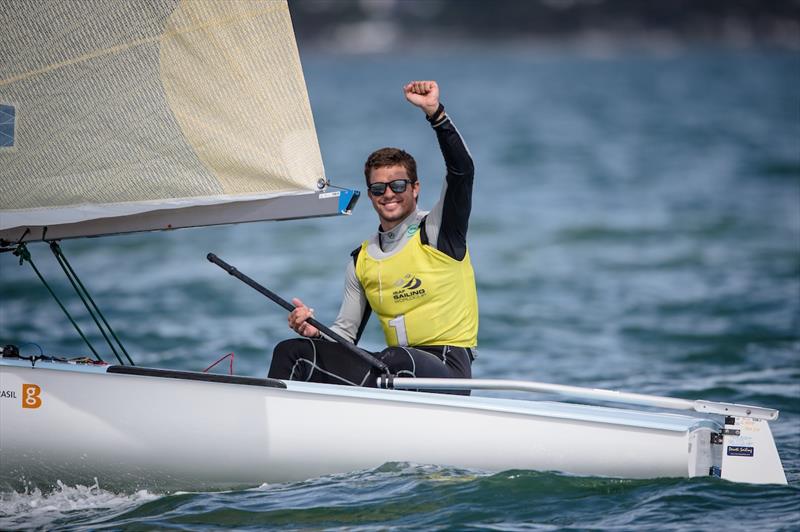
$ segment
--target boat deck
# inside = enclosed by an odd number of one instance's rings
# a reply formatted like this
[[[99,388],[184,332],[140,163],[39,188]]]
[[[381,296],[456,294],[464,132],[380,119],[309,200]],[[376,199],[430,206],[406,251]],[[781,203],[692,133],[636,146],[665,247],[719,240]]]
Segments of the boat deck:
[[[212,383],[248,385],[259,384],[263,386],[284,388],[288,391],[329,397],[443,406],[550,418],[679,432],[689,432],[702,428],[719,431],[723,424],[711,418],[679,414],[550,401],[519,399],[510,399],[473,395],[468,397],[464,396],[436,393],[351,387],[292,381],[281,382],[268,379],[137,367],[74,363],[55,360],[38,360],[33,367],[38,370],[89,373],[121,373],[153,377],[174,378],[184,378]],[[31,368],[31,361],[23,359],[0,358],[0,365]]]

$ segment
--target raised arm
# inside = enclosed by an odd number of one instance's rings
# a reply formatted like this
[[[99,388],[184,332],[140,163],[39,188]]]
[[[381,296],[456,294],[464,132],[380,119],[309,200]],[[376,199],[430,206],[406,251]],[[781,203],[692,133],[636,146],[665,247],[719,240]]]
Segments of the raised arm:
[[[446,165],[446,176],[441,195],[439,200],[427,216],[425,227],[429,244],[457,260],[462,260],[466,253],[466,238],[471,210],[472,189],[474,177],[474,166],[471,156],[454,124],[446,113],[439,99],[439,87],[435,81],[419,81],[407,84],[404,89],[407,100],[424,111],[435,132]]]

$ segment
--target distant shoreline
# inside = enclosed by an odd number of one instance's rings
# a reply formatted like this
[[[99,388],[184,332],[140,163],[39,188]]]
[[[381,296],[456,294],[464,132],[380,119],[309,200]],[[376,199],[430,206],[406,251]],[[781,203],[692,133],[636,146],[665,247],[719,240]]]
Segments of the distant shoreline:
[[[400,38],[378,42],[358,37],[349,37],[338,40],[324,41],[319,39],[299,40],[300,51],[318,54],[325,53],[340,55],[376,55],[398,53],[421,53],[467,51],[478,53],[490,51],[526,52],[541,56],[561,55],[565,54],[599,59],[631,53],[660,57],[675,56],[692,49],[716,49],[728,51],[746,51],[769,50],[791,53],[800,53],[800,35],[795,39],[780,36],[764,39],[730,38],[723,39],[687,38],[668,33],[638,34],[623,36],[601,32],[586,32],[582,34],[548,38],[520,37],[501,39],[469,39],[458,37],[443,37],[417,38],[411,41]]]
[[[618,0],[289,0],[295,32],[302,47],[342,53],[377,53],[398,50],[421,50],[478,47],[524,47],[533,49],[607,50],[641,49],[656,52],[701,46],[711,46],[735,49],[772,48],[800,52],[800,4],[764,2],[757,0],[676,0],[655,3]]]

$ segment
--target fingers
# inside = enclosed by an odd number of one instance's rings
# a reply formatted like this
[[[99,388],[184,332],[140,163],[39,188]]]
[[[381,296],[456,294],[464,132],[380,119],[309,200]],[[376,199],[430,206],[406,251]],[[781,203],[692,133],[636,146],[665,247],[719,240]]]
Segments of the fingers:
[[[318,332],[317,328],[307,323],[307,320],[312,317],[314,313],[314,309],[308,307],[298,298],[293,298],[291,302],[295,305],[295,309],[288,315],[288,324],[291,329],[304,336],[315,336]]]
[[[301,325],[306,322],[309,318],[313,317],[314,310],[306,307],[299,307],[292,311],[289,315],[288,321],[289,327],[297,331]]]
[[[297,332],[301,335],[307,337],[314,337],[318,336],[319,332],[317,328],[313,326],[306,322],[303,322]]]
[[[295,309],[290,312],[288,319],[289,327],[298,332],[299,327],[303,323],[312,315],[313,311],[306,306],[299,298],[293,298],[291,303],[295,305]]]
[[[408,93],[412,93],[422,95],[426,95],[438,88],[437,82],[430,80],[432,81],[414,81],[410,82],[404,86],[404,92]]]

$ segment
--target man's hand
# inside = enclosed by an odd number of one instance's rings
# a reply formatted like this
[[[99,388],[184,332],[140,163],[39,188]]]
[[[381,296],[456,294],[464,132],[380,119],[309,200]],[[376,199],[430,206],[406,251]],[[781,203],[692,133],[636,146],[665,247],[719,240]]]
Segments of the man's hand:
[[[306,320],[311,317],[313,317],[314,310],[305,306],[301,300],[297,298],[293,298],[291,303],[295,305],[295,309],[289,314],[288,323],[290,328],[302,336],[311,338],[320,336],[319,330],[315,327],[309,324]]]
[[[439,89],[436,81],[412,81],[403,87],[406,99],[414,105],[422,109],[426,114],[429,117],[435,113],[439,106]]]

